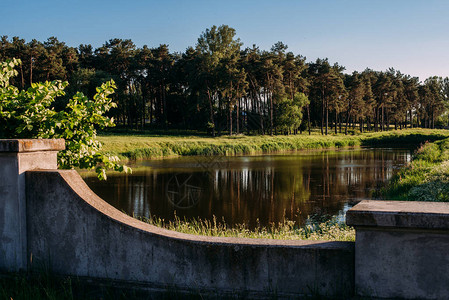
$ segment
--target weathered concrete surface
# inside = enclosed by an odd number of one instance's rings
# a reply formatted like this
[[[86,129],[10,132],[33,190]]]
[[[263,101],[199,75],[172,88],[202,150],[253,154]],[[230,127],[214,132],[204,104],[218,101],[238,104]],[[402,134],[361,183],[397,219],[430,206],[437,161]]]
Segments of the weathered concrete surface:
[[[417,299],[449,299],[449,293],[449,206],[445,203],[384,201],[363,201],[347,212],[347,224],[356,227],[355,262],[355,290],[357,295],[369,297]]]
[[[42,168],[49,169],[57,169],[57,150],[64,149],[64,140],[0,140],[0,270],[15,271],[26,268],[26,217],[25,180],[25,171]]]
[[[449,299],[449,235],[446,231],[441,233],[433,232],[393,231],[368,230],[356,228],[356,255],[355,272],[356,294],[363,296],[390,298],[421,299]]]
[[[428,229],[449,230],[449,203],[437,202],[392,201],[381,201],[365,200],[353,207],[347,214],[346,219],[346,223],[351,226],[385,227],[406,228],[417,228]]]
[[[48,151],[59,151],[65,149],[65,143],[64,139],[0,139],[0,152],[25,152]]]
[[[168,287],[177,290],[204,291],[236,294],[251,296],[271,293],[278,296],[291,296],[303,294],[318,294],[330,296],[353,294],[354,258],[353,243],[339,242],[289,241],[206,237],[172,232],[143,223],[120,212],[95,195],[75,171],[29,171],[27,175],[27,203],[28,253],[34,267],[45,265],[56,273],[152,284],[159,287]]]

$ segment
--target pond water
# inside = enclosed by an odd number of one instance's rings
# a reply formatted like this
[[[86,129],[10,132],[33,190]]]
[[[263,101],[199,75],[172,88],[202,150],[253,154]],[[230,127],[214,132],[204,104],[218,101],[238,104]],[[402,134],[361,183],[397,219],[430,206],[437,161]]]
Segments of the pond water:
[[[140,161],[133,165],[133,174],[110,174],[107,181],[100,182],[93,174],[81,173],[85,181],[95,193],[115,207],[131,215],[148,217],[152,215],[172,221],[176,216],[189,219],[194,218],[223,220],[230,225],[245,223],[251,228],[259,224],[263,226],[286,219],[295,221],[302,226],[308,218],[317,218],[322,221],[331,217],[344,218],[345,212],[361,199],[373,199],[376,191],[383,187],[396,171],[411,160],[411,149],[345,149],[334,151],[304,151],[287,154],[227,157],[185,157],[170,159]]]

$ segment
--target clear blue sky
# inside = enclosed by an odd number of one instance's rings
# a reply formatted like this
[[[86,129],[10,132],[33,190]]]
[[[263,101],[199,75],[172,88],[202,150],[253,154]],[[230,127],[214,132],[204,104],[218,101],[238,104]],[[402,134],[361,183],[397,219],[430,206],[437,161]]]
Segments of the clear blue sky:
[[[346,72],[362,71],[367,67],[376,70],[383,70],[392,67],[412,76],[419,76],[422,81],[429,76],[449,76],[449,1],[445,0],[312,0],[308,1],[296,0],[236,0],[217,1],[211,0],[145,0],[111,1],[83,0],[1,0],[0,35],[18,36],[29,41],[34,38],[43,42],[52,35],[74,47],[82,43],[98,47],[111,38],[131,38],[138,47],[145,45],[153,47],[163,43],[168,44],[171,51],[183,51],[189,46],[194,46],[200,34],[213,25],[227,24],[235,29],[245,48],[255,44],[268,51],[275,42],[281,41],[289,46],[289,51],[306,56],[308,61],[328,57],[331,63],[336,62],[346,67]]]

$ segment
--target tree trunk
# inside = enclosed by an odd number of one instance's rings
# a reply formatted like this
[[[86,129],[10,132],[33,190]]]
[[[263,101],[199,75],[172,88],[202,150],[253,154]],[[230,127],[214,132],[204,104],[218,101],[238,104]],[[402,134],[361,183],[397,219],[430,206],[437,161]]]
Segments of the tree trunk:
[[[339,132],[341,135],[342,131],[342,117],[340,113],[339,118]]]
[[[322,136],[324,133],[324,129],[323,126],[324,128],[324,123],[325,109],[325,105],[324,90],[322,92],[322,110],[321,127],[321,132]]]
[[[270,97],[270,134],[272,137],[273,133],[273,103],[272,94]]]
[[[264,131],[263,114],[263,106],[260,94],[257,93],[255,94],[257,99],[255,100],[258,102],[259,106],[260,126],[261,134],[264,135]]]
[[[142,101],[141,105],[142,103],[141,114],[141,129],[144,129],[145,123],[145,109],[146,103],[145,98],[146,94],[144,95],[142,95]]]
[[[335,126],[335,134],[339,133],[337,131],[337,123],[338,117],[338,113],[336,110],[335,115],[335,124],[334,122]]]
[[[215,124],[213,114],[213,106],[210,91],[211,90],[207,89],[207,93],[209,102],[210,118],[210,121],[212,125],[212,136],[215,137]]]
[[[435,127],[434,121],[434,117],[435,113],[434,114],[434,109],[432,109],[431,124],[432,129],[436,128]]]
[[[223,122],[223,117],[224,117],[225,117],[227,121],[227,115],[226,111],[224,113],[223,112],[222,97],[218,97],[218,106],[216,128],[217,126],[217,132],[218,136],[221,136],[222,126],[221,126]],[[228,125],[227,123],[226,126]],[[225,111],[226,109],[225,107]]]
[[[375,111],[374,122],[374,131],[377,132],[378,130],[378,115],[379,109],[375,108],[374,111]]]
[[[327,100],[326,103],[326,124],[325,131],[325,135],[328,135],[328,124],[329,114],[329,110]]]
[[[311,130],[310,126],[311,128],[310,119],[310,103],[307,107],[308,117],[308,132],[310,136],[311,134]]]
[[[160,111],[162,122],[163,127],[166,128],[167,124],[166,104],[165,86],[163,82],[159,85],[160,91],[161,102],[160,105]]]
[[[240,107],[239,103],[239,99],[236,104],[236,134],[239,134],[240,132],[240,125],[239,127],[240,120],[239,105]]]
[[[233,122],[232,113],[231,104],[229,104],[229,135],[231,135],[232,137],[233,131]]]
[[[346,136],[348,133],[349,118],[350,117],[349,112],[348,110],[346,117],[345,133]]]
[[[381,111],[381,131],[384,131],[385,129],[384,125],[385,126],[384,120],[385,122],[384,117],[384,107],[382,104]]]
[[[152,125],[153,121],[153,97],[150,97],[150,105],[149,118],[150,126]]]
[[[245,97],[245,111],[246,109],[245,119],[247,135],[251,134],[250,133],[249,118],[249,104],[248,97]]]
[[[387,120],[387,126],[386,131],[390,131],[390,114],[387,113],[385,117]]]

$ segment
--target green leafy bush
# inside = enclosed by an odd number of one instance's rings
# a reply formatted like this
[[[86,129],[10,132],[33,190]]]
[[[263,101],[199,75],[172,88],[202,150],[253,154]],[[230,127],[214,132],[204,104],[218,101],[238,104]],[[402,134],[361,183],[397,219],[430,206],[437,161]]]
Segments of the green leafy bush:
[[[69,101],[65,109],[57,112],[52,105],[56,97],[64,95],[64,89],[68,86],[67,82],[58,81],[39,83],[34,83],[26,90],[21,90],[9,84],[9,79],[18,73],[13,69],[22,62],[18,58],[0,63],[0,129],[0,138],[65,138],[66,149],[58,153],[58,163],[60,168],[66,169],[73,168],[94,169],[100,179],[106,179],[106,169],[129,172],[130,169],[118,163],[118,157],[104,154],[100,152],[102,145],[96,138],[96,128],[114,127],[113,119],[103,115],[117,105],[108,97],[114,92],[115,84],[112,80],[101,85],[92,100],[80,93],[75,94]]]

